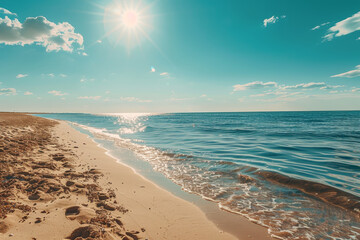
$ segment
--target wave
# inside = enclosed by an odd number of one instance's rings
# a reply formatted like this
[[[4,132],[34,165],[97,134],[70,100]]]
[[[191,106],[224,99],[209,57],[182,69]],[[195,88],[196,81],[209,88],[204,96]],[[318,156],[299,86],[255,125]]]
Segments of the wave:
[[[323,184],[306,180],[302,180],[294,178],[274,172],[268,171],[258,171],[254,173],[262,177],[268,181],[288,187],[297,189],[316,198],[320,199],[326,202],[345,209],[357,214],[360,220],[360,197],[351,194],[336,188]]]

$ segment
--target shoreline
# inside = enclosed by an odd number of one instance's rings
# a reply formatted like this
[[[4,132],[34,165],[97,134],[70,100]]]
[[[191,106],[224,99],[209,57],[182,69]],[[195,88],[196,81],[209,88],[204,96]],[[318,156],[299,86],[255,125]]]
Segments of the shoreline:
[[[244,229],[251,225],[255,228],[253,235],[234,236],[221,230],[195,205],[174,195],[138,174],[128,167],[106,154],[106,150],[101,148],[88,136],[76,130],[64,122],[57,122],[43,118],[21,114],[0,114],[0,124],[3,142],[0,153],[3,158],[1,176],[3,178],[0,199],[3,203],[0,210],[0,239],[84,239],[90,237],[94,239],[250,239],[265,239],[269,237],[266,229],[249,221],[247,225],[243,225]]]
[[[111,151],[103,146],[87,134],[82,133],[65,121],[57,120],[58,121],[65,124],[78,133],[83,135],[93,143],[94,143],[99,150],[103,151],[106,156],[110,158],[109,161],[112,161],[115,165],[119,165],[123,168],[127,168],[132,171],[133,174],[145,181],[153,185],[162,191],[166,192],[167,197],[171,198],[175,198],[179,200],[184,201],[186,205],[189,204],[193,208],[201,212],[201,215],[205,216],[208,223],[215,226],[219,232],[226,232],[235,237],[235,239],[273,239],[268,232],[267,228],[251,221],[243,216],[239,214],[231,212],[225,209],[220,209],[217,203],[203,198],[199,195],[182,190],[180,186],[174,183],[169,179],[168,179],[160,173],[156,172],[164,178],[165,178],[174,185],[179,188],[182,193],[180,197],[169,189],[159,185],[159,182],[142,175],[137,169],[110,153]]]
[[[247,238],[251,238],[255,231],[257,234],[259,231],[264,233],[261,239],[274,239],[268,232],[268,227],[260,224],[240,214],[220,205],[215,201],[206,198],[197,193],[189,192],[181,188],[181,186],[175,183],[170,179],[165,177],[162,173],[155,171],[150,164],[133,156],[132,157],[126,156],[117,157],[112,154],[112,150],[106,148],[103,144],[98,142],[88,134],[83,133],[88,138],[94,142],[98,147],[104,150],[106,155],[115,160],[117,164],[120,164],[131,169],[136,174],[145,180],[150,182],[160,188],[166,191],[174,197],[179,198],[188,202],[200,209],[212,223],[214,223],[220,231],[224,231],[242,239],[246,236]],[[136,158],[136,161],[141,162],[144,164],[148,164],[151,172],[150,174],[146,175],[140,170],[125,161],[123,158]],[[58,121],[66,123],[73,128],[78,131],[76,128],[83,129],[69,122],[62,120],[56,120]],[[130,150],[125,150],[133,155],[134,153]],[[152,176],[155,172],[156,177]],[[130,161],[135,159],[131,159]]]

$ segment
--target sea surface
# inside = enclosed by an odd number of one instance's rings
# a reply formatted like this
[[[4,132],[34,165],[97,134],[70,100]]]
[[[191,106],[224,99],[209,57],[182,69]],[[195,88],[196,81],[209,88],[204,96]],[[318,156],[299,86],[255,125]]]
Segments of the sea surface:
[[[187,191],[201,196],[206,199],[218,203],[219,207],[244,216],[257,223],[267,227],[272,236],[283,239],[360,239],[360,111],[333,111],[331,112],[270,112],[248,113],[180,113],[152,114],[141,113],[97,114],[77,114],[73,113],[43,114],[38,116],[68,121],[90,133],[95,138],[111,141],[115,147],[130,149],[141,159],[150,163],[153,169],[160,172]]]

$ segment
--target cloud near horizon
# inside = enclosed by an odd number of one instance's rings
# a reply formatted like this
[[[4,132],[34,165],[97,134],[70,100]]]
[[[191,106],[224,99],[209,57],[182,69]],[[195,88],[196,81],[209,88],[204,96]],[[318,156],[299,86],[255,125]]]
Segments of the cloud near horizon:
[[[98,100],[102,98],[101,96],[81,96],[79,97],[78,98],[78,99],[89,100]]]
[[[263,82],[258,81],[240,85],[240,84],[232,86],[234,88],[233,92],[239,91],[252,90],[258,90],[262,89],[271,88],[275,90],[268,90],[262,93],[258,94],[251,95],[251,97],[261,97],[269,95],[277,95],[292,96],[295,94],[287,91],[290,90],[306,90],[317,89],[324,90],[333,89],[341,87],[345,87],[341,85],[337,85],[335,86],[329,85],[324,82],[318,82],[302,83],[295,85],[279,85],[275,82]]]
[[[13,21],[9,17],[5,16],[5,18],[0,18],[0,43],[7,45],[20,45],[22,46],[34,44],[44,46],[47,52],[54,51],[59,51],[61,50],[69,52],[73,52],[74,49],[83,50],[83,35],[74,32],[75,28],[68,22],[58,23],[58,24],[48,21],[44,16],[32,17],[28,17],[22,24],[16,17]]]
[[[152,100],[144,100],[134,97],[121,97],[120,100],[123,101],[128,102],[132,102],[147,103],[152,102]]]
[[[359,12],[357,13],[356,13],[352,16],[345,19],[339,22],[338,22],[328,30],[329,32],[328,34],[323,37],[325,40],[331,41],[334,37],[338,37],[342,36],[347,35],[356,31],[360,30],[360,12]]]
[[[14,88],[4,88],[0,89],[0,95],[16,95],[16,89]]]
[[[312,82],[308,83],[303,83],[291,86],[286,86],[280,88],[284,89],[308,89],[319,88],[328,87],[328,85],[326,83],[322,82]]]
[[[266,83],[259,81],[254,81],[256,82],[252,82],[245,84],[241,85],[241,84],[234,85],[233,88],[234,88],[233,91],[242,91],[250,89],[260,89],[270,87],[277,87],[277,83],[275,82],[266,82]]]
[[[17,16],[17,14],[16,13],[12,13],[12,12],[4,8],[0,7],[0,13],[2,13],[6,15],[13,15]]]
[[[263,21],[264,27],[266,27],[270,24],[274,24],[274,23],[278,22],[279,19],[283,19],[287,17],[284,15],[280,17],[276,16],[273,16],[267,19],[264,19]]]
[[[33,93],[29,91],[27,91],[23,94],[26,95],[33,95]]]
[[[357,65],[355,68],[355,70],[353,70],[343,73],[331,76],[331,77],[335,78],[333,77],[340,77],[349,78],[360,77],[360,65]]]
[[[263,97],[272,95],[277,97],[278,98],[286,98],[298,95],[305,94],[302,92],[290,92],[275,90],[275,91],[263,93],[260,94],[250,95],[250,97]]]
[[[20,79],[18,78],[23,78],[28,77],[28,74],[19,74],[15,77],[17,78]]]
[[[64,93],[60,91],[54,90],[50,91],[48,93],[53,95],[56,96],[61,96],[68,95],[68,93]]]

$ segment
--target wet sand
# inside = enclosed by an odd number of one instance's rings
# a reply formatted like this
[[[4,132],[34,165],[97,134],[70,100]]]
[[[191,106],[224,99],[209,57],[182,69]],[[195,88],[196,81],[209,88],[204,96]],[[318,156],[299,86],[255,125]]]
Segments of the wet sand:
[[[23,114],[5,113],[0,113],[0,239],[141,239],[268,239],[267,229],[249,222],[244,222],[241,227],[247,230],[242,234],[232,235],[221,230],[196,206],[173,195],[137,174],[130,168],[116,162],[116,160],[105,154],[105,150],[99,147],[88,137],[72,128],[64,122],[53,121]]]

